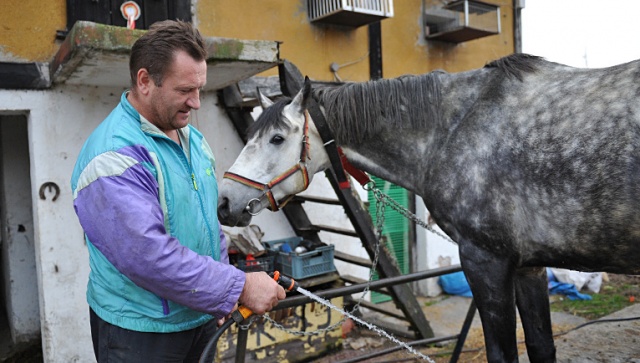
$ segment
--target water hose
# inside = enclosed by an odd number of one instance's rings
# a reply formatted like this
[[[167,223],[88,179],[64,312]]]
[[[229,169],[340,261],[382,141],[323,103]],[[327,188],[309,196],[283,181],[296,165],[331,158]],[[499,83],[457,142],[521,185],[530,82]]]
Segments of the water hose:
[[[231,318],[223,323],[216,331],[205,347],[199,359],[199,363],[205,363],[212,362],[213,359],[208,357],[212,354],[213,349],[217,344],[217,342],[220,337],[234,322],[238,324],[253,315],[253,311],[244,306],[239,306],[236,310],[231,313]],[[291,291],[298,288],[298,283],[292,278],[280,274],[279,271],[275,271],[269,274],[275,281],[287,291]]]

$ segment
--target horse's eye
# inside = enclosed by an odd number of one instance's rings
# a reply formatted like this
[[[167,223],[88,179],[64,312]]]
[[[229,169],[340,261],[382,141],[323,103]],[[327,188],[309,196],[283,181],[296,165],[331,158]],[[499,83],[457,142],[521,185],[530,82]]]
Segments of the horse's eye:
[[[283,137],[280,135],[276,135],[271,138],[270,143],[276,145],[280,145],[283,141],[284,143],[284,137]]]

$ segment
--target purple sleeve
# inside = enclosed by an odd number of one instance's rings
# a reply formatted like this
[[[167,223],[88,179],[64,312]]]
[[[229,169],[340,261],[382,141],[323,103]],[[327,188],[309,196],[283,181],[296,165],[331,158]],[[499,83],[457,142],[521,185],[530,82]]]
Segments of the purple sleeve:
[[[160,296],[198,311],[205,312],[220,318],[229,314],[237,302],[244,285],[245,277],[243,272],[228,264],[226,240],[221,238],[221,263],[208,256],[203,256],[180,244],[177,239],[166,233],[163,221],[163,212],[158,201],[157,182],[151,173],[138,163],[119,175],[100,177],[78,192],[74,205],[81,224],[91,243],[123,274],[139,286]]]

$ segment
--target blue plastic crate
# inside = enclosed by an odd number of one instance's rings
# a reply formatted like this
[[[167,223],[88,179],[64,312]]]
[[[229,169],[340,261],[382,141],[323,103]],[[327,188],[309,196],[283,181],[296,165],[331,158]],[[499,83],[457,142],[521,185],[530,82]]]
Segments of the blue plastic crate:
[[[297,253],[293,252],[298,245],[303,239],[300,237],[289,238],[271,241],[263,241],[266,247],[276,254],[276,259],[275,264],[280,273],[295,279],[303,279],[335,271],[334,258],[334,245],[321,246],[312,251],[301,253]],[[290,252],[282,252],[282,244],[288,244]]]

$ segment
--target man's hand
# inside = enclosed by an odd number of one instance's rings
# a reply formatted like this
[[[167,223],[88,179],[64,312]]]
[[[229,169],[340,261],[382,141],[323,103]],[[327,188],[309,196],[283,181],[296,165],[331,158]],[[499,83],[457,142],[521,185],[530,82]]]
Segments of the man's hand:
[[[261,315],[273,309],[278,303],[278,302],[286,297],[286,291],[276,281],[264,272],[254,272],[252,273],[246,273],[245,285],[239,299],[239,303],[248,308],[256,314]]]

